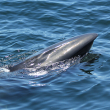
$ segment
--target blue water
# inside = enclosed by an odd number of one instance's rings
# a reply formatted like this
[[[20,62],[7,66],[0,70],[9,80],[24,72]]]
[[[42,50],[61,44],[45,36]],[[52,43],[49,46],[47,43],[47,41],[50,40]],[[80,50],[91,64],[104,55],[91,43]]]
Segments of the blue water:
[[[72,37],[83,34],[88,33],[98,33],[99,37],[95,40],[90,52],[90,56],[84,61],[80,63],[74,65],[70,67],[63,66],[63,69],[57,69],[51,72],[41,70],[39,73],[24,74],[23,72],[0,72],[0,110],[20,110],[18,109],[27,110],[110,110],[110,47],[110,4],[109,0],[99,0],[101,1],[93,0],[75,0],[77,1],[69,0],[58,0],[54,1],[50,0],[1,0],[0,3],[0,68],[6,68],[10,65],[13,65],[23,60],[29,56],[53,44]]]

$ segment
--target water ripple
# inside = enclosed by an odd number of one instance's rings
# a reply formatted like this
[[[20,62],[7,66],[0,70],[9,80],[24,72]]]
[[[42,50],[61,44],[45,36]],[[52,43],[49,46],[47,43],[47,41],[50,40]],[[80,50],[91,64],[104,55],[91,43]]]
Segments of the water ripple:
[[[58,0],[54,1],[50,0],[10,0],[12,1],[5,0],[1,0],[0,3],[0,68],[6,68],[10,65],[18,63],[34,53],[64,39],[67,39],[77,35],[94,32],[98,33],[99,37],[95,41],[90,52],[91,56],[87,58],[88,60],[82,62],[76,65],[74,65],[68,68],[63,68],[63,71],[51,71],[54,73],[52,74],[37,76],[31,76],[17,72],[14,73],[10,72],[0,72],[0,108],[9,110],[16,109],[52,109],[71,110],[73,109],[78,110],[82,109],[84,110],[95,109],[99,110],[101,109],[105,109],[109,110],[110,106],[108,97],[110,96],[109,91],[110,79],[109,75],[110,71],[109,69],[110,61],[110,51],[109,53],[110,47],[110,36],[109,38],[110,32],[110,7],[109,9],[110,4],[109,0],[102,0],[98,1],[92,0],[88,1],[84,0],[80,1],[80,0],[75,1],[69,0]],[[39,74],[43,74],[44,71],[40,71]]]

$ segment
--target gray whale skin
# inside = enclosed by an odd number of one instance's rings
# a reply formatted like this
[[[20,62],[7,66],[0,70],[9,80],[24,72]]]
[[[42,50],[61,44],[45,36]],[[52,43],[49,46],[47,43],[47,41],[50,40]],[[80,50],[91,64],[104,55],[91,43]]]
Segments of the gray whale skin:
[[[40,65],[40,67],[44,67],[49,66],[54,63],[56,62],[65,60],[79,55],[82,56],[87,53],[90,49],[92,45],[94,40],[95,40],[98,35],[99,34],[93,33],[89,33],[91,34],[86,34],[75,37],[62,41],[51,46],[46,49],[42,50],[39,54],[35,55],[31,55],[33,56],[26,59],[26,60],[16,65],[12,66],[9,67],[10,72],[11,72],[22,69],[27,68],[32,68],[36,66],[36,67]]]

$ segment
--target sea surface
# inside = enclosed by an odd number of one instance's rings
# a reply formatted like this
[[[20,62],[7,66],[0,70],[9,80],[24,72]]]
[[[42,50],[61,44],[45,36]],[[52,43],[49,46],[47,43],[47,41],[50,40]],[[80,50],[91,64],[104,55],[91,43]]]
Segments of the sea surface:
[[[110,110],[110,1],[108,0],[54,0],[0,0],[0,110],[63,110]],[[6,68],[11,65],[11,66],[16,64],[24,60],[28,57],[53,44],[69,38],[74,37],[78,35],[86,34],[87,33],[97,33],[98,35],[89,53],[82,62],[79,58],[75,59],[71,59],[65,64],[58,64],[61,66],[53,69],[55,70],[47,71],[42,70],[35,72],[28,72],[28,73],[21,71],[13,72],[9,72]],[[72,66],[69,62],[73,60],[74,64]]]

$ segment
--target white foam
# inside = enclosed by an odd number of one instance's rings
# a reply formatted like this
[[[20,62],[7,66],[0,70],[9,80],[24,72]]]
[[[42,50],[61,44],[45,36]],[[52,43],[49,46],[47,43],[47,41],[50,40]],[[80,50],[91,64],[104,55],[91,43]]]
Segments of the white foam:
[[[47,71],[42,70],[38,72],[29,73],[30,76],[39,76],[44,75],[48,73]]]
[[[10,72],[10,70],[6,68],[0,68],[0,72]]]

